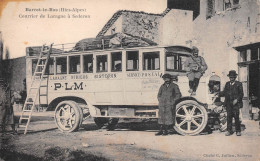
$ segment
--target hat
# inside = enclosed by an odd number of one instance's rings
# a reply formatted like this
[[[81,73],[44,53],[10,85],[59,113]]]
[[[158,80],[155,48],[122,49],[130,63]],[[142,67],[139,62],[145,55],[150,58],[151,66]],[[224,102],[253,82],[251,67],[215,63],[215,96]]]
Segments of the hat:
[[[228,75],[226,76],[231,77],[236,77],[238,75],[235,70],[230,70]]]
[[[192,52],[198,52],[199,50],[197,47],[193,46],[192,48]]]
[[[172,76],[169,74],[165,74],[161,77],[164,79],[165,78],[170,78],[171,80]]]
[[[171,75],[167,73],[163,75],[162,78],[164,79],[165,78],[169,78],[175,81],[175,80],[179,80],[178,79],[177,75]]]

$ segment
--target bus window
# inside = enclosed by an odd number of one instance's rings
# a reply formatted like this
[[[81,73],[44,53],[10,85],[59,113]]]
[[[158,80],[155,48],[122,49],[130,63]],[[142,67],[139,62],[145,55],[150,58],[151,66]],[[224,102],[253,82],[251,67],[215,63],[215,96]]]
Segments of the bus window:
[[[98,55],[96,56],[97,60],[96,58],[97,64],[97,72],[106,72],[107,70],[108,65],[107,62],[107,55]]]
[[[69,70],[70,68],[69,73],[71,74],[80,73],[80,56],[79,55],[77,56],[70,56],[69,59]]]
[[[144,53],[143,54],[143,70],[158,70],[160,69],[160,65],[159,52],[146,52]]]
[[[46,68],[46,70],[45,74],[53,75],[54,73],[54,59],[53,58],[49,58],[48,63],[49,64]]]
[[[39,60],[35,59],[32,59],[32,76],[34,73],[36,68],[37,62]]]
[[[126,65],[127,71],[135,70],[138,70],[139,68],[139,62],[138,64],[139,60],[139,55],[138,51],[128,51],[126,52],[127,60],[127,67]]]
[[[112,68],[111,66],[112,71],[122,71],[122,53],[120,52],[114,52],[116,53],[111,53],[111,58],[112,64],[111,62]]]
[[[93,73],[93,55],[92,54],[90,55],[83,55],[83,59],[84,69],[83,68],[84,72],[85,73]]]
[[[67,57],[57,57],[56,60],[56,73],[59,74],[66,74],[67,72]]]
[[[186,55],[181,55],[173,53],[167,53],[166,56],[166,70],[169,71],[184,71],[184,63],[187,57]]]

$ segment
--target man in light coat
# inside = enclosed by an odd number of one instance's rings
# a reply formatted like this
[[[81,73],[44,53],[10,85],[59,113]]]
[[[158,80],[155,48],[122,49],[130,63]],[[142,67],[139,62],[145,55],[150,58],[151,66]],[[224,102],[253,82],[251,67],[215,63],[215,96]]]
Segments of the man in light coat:
[[[175,120],[175,116],[176,108],[175,104],[176,100],[180,98],[181,96],[181,94],[178,85],[172,82],[172,76],[169,74],[165,74],[161,77],[164,79],[165,83],[161,85],[157,96],[159,103],[159,113],[158,124],[160,125],[160,129],[158,133],[154,134],[157,136],[158,135],[168,135],[168,129],[172,126],[174,126]]]

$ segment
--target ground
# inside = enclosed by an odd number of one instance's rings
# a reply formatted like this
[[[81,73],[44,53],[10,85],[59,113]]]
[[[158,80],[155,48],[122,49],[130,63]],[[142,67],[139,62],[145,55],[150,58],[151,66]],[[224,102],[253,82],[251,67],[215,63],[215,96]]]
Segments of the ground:
[[[78,132],[68,133],[61,133],[56,127],[51,114],[50,116],[34,117],[31,123],[27,135],[21,134],[16,136],[8,135],[1,136],[1,145],[0,160],[19,160],[23,161],[34,160],[96,160],[114,160],[118,161],[145,160],[244,160],[251,161],[260,160],[260,137],[260,129],[257,121],[247,120],[242,121],[246,127],[241,137],[234,135],[227,137],[221,132],[215,131],[211,134],[206,133],[196,136],[182,136],[177,134],[166,136],[153,136],[158,128],[155,122],[143,122],[140,120],[134,122],[125,121],[121,120],[114,131],[108,131],[105,129],[98,129],[94,123],[92,117],[86,120]]]

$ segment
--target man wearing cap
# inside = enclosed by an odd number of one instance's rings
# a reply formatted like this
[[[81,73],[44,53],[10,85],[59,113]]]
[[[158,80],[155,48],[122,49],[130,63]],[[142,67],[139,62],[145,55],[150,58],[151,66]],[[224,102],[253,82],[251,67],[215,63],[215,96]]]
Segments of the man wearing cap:
[[[228,136],[232,135],[232,122],[233,116],[235,120],[235,124],[236,134],[237,136],[241,136],[241,130],[239,116],[239,109],[243,107],[243,103],[242,100],[244,95],[243,92],[243,87],[241,82],[237,81],[236,80],[237,74],[235,70],[231,70],[227,76],[229,77],[230,81],[228,81],[225,85],[224,90],[219,93],[219,96],[223,96],[225,97],[224,106],[226,107],[227,111],[227,131],[226,136]]]
[[[168,135],[168,129],[172,126],[174,126],[175,120],[175,103],[177,99],[181,97],[181,94],[178,85],[172,82],[172,81],[174,78],[169,74],[164,74],[162,77],[164,81],[164,85],[163,83],[160,88],[157,96],[159,103],[159,113],[158,124],[160,125],[160,129],[158,133],[154,134],[157,136],[158,135]],[[176,75],[175,78],[176,79],[177,79]]]
[[[203,57],[202,57],[198,55],[199,51],[197,47],[193,46],[192,49],[192,55],[186,59],[185,63],[184,61],[184,66],[187,73],[187,76],[189,80],[189,93],[191,93],[191,95],[196,95],[196,91],[199,84],[199,81],[201,77],[205,72],[207,69],[208,68],[206,63]]]

